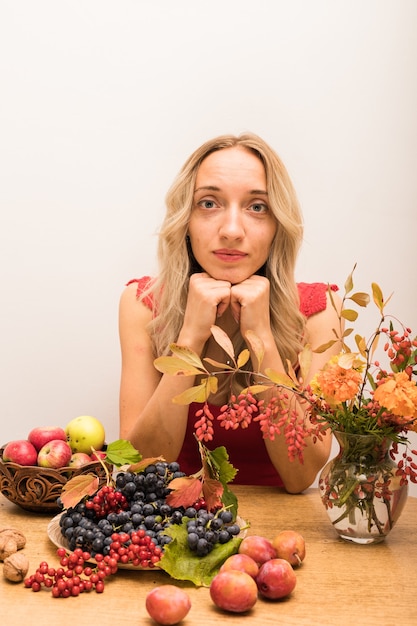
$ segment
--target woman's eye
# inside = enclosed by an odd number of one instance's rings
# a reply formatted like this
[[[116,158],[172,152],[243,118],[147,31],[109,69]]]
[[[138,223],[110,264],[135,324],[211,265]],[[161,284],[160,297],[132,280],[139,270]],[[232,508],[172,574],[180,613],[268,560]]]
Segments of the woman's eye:
[[[255,203],[250,206],[251,210],[256,213],[264,213],[268,211],[268,208],[266,204],[262,203]]]
[[[202,200],[198,202],[198,205],[205,209],[210,209],[215,207],[215,202],[212,200]]]

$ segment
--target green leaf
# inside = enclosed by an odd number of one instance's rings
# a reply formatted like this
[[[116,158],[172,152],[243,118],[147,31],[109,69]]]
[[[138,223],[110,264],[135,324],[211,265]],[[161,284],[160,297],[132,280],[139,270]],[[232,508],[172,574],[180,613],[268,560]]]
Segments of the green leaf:
[[[106,461],[107,461],[119,467],[124,465],[138,463],[142,459],[142,455],[137,451],[129,441],[121,439],[108,444],[106,451]]]
[[[235,363],[235,357],[233,345],[230,339],[225,331],[216,325],[211,325],[211,332],[215,340],[222,348],[233,360]]]
[[[225,485],[230,482],[234,479],[236,475],[238,470],[229,462],[229,456],[225,447],[224,446],[220,446],[211,451],[207,449],[207,456],[213,466],[216,468],[219,480]]]
[[[154,364],[155,368],[162,373],[172,375],[179,375],[188,376],[192,375],[201,374],[201,370],[206,371],[203,365],[202,370],[195,367],[196,366],[191,365],[184,360],[180,358],[173,356],[163,356],[155,359]]]
[[[187,539],[187,530],[184,522],[182,525],[171,525],[164,531],[166,535],[171,537],[172,541],[165,546],[163,555],[161,559],[158,563],[158,566],[173,578],[177,580],[191,581],[198,587],[209,587],[213,578],[218,572],[221,566],[226,559],[233,554],[237,553],[241,542],[243,538],[237,537],[233,537],[230,541],[225,544],[217,544],[212,551],[206,557],[199,557],[189,549]]]

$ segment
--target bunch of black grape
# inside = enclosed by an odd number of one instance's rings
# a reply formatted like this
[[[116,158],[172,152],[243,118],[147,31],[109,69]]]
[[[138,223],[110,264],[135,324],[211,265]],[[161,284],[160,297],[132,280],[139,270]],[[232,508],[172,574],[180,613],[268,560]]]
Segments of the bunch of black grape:
[[[193,507],[188,507],[183,514],[189,519],[186,524],[187,530],[187,539],[189,548],[199,556],[204,557],[212,551],[216,544],[224,544],[230,541],[234,536],[238,535],[241,529],[238,524],[232,524],[233,516],[230,510],[225,509],[221,509],[214,513],[202,508],[197,510]]]
[[[90,553],[93,558],[97,553],[105,556],[110,553],[115,534],[133,535],[139,531],[151,539],[152,543],[162,549],[172,539],[165,532],[168,526],[182,523],[184,515],[188,517],[187,524],[189,546],[200,556],[208,554],[217,543],[226,543],[240,530],[232,521],[232,515],[229,510],[222,509],[213,514],[199,504],[197,508],[171,507],[165,500],[170,491],[169,484],[175,478],[185,476],[177,462],[169,463],[160,461],[148,466],[141,473],[120,472],[116,475],[114,485],[105,485],[93,496],[64,511],[60,519],[60,530],[71,552],[79,548]],[[198,542],[193,541],[194,534],[198,534]],[[193,521],[197,531],[193,533]]]

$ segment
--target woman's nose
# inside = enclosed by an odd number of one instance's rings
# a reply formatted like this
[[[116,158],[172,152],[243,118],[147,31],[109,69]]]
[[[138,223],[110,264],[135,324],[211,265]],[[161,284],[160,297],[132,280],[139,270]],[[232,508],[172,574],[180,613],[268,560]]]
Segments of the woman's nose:
[[[226,238],[235,239],[241,238],[245,235],[245,231],[242,216],[243,218],[240,208],[230,207],[222,214],[222,220],[219,232],[221,236]]]

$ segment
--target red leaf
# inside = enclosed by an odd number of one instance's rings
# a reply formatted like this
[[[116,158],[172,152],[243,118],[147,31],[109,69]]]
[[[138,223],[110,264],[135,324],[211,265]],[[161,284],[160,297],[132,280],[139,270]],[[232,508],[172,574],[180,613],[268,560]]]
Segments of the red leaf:
[[[199,478],[189,476],[176,478],[170,482],[169,487],[174,490],[166,497],[166,501],[170,506],[177,507],[181,506],[186,507],[193,505],[198,500],[202,493],[202,484]]]
[[[207,508],[209,511],[213,509],[218,505],[221,504],[221,498],[224,489],[222,484],[220,481],[213,479],[206,479],[203,483],[203,496],[206,502]]]
[[[74,477],[67,482],[62,489],[61,496],[60,496],[63,504],[66,509],[76,506],[84,497],[94,495],[99,487],[99,479],[95,474],[89,473],[87,474],[82,474]]]

